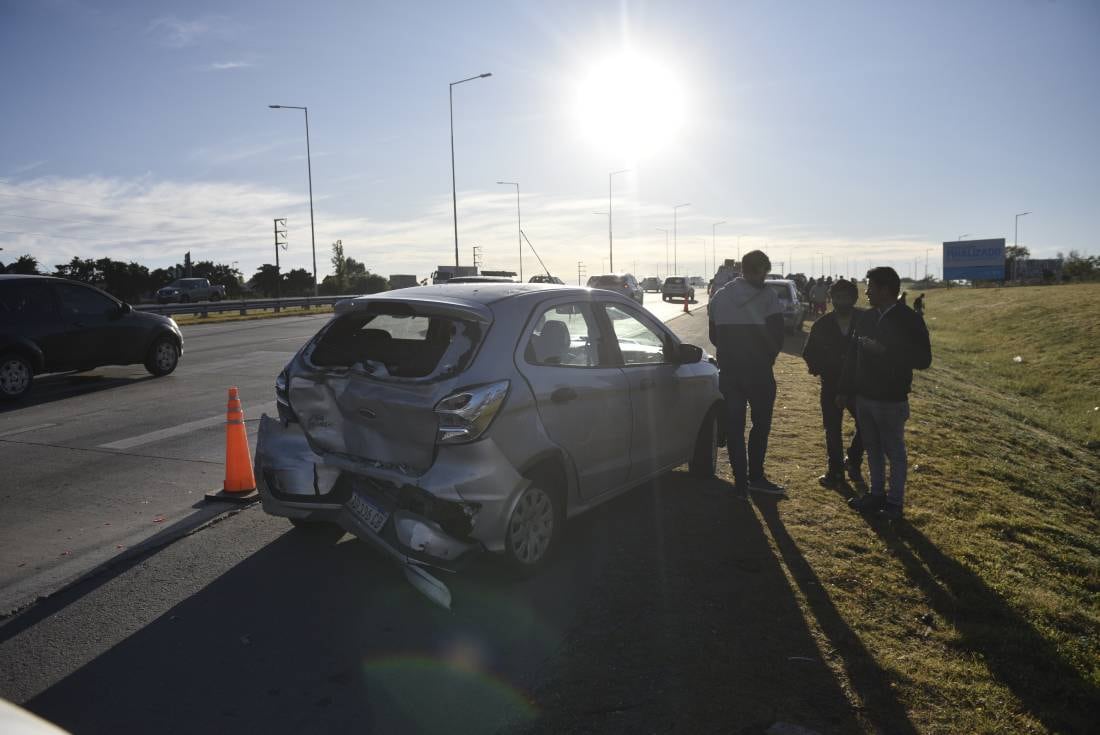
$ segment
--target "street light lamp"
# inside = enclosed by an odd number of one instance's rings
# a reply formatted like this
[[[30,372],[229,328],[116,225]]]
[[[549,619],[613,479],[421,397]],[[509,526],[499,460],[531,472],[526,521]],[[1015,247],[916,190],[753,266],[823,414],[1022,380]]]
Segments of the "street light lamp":
[[[663,228],[654,228],[658,231],[662,231],[665,235],[666,245],[666,256],[665,260],[666,274],[666,278],[669,274],[669,236],[670,230]]]
[[[618,174],[628,172],[628,169],[614,171],[609,173],[609,204],[608,217],[609,239],[609,262],[611,271],[614,272],[613,261],[612,232],[612,177]]]
[[[311,238],[312,256],[313,268],[314,296],[318,296],[318,287],[316,257],[315,232],[314,227],[314,212],[312,192],[311,167],[310,142],[309,136],[308,113],[308,108],[304,106],[274,105],[268,105],[272,109],[298,109],[304,111],[307,149],[307,174],[309,183]]]
[[[964,234],[960,234],[957,239],[957,241],[961,241],[966,237],[970,235],[970,233],[966,233]]]
[[[459,84],[474,80],[491,76],[491,72],[478,75],[450,83],[449,88],[450,130],[451,159],[452,169],[452,195],[454,227],[455,265],[457,270],[459,263],[459,253],[457,223],[457,205],[455,175],[454,138],[453,127],[453,87]]]
[[[518,226],[517,239],[519,246],[519,279],[522,284],[523,281],[523,275],[522,254],[523,250],[522,243],[522,224],[520,212],[520,186],[518,182],[501,181],[497,181],[497,185],[514,185],[516,188],[517,218]]]
[[[715,230],[718,225],[726,224],[726,221],[720,221],[712,224],[712,272],[716,270],[716,239]],[[705,270],[705,263],[704,268]]]
[[[678,274],[678,251],[677,228],[677,212],[679,208],[690,206],[689,202],[673,206],[674,216],[673,241],[673,270],[675,274]]]
[[[1018,247],[1018,222],[1020,217],[1028,215],[1032,212],[1028,211],[1027,212],[1017,213],[1015,216],[1015,226],[1014,243],[1014,247]]]

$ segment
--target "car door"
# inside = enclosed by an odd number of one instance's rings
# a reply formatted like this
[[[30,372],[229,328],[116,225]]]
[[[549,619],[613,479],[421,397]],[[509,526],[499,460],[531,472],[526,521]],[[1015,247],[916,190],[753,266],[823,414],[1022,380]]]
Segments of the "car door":
[[[588,499],[625,484],[629,477],[632,417],[629,386],[623,373],[609,356],[607,338],[601,333],[590,303],[561,299],[538,307],[519,346],[516,360],[534,395],[540,419],[550,439],[567,453],[575,468],[581,497]]]
[[[676,360],[678,342],[643,310],[631,305],[606,302],[599,305],[602,315],[613,334],[618,359],[629,385],[631,404],[631,479],[639,479],[651,475],[659,469],[680,463],[685,460],[699,427],[696,405],[690,394],[691,383],[681,375],[682,367]]]
[[[21,279],[3,283],[0,292],[0,351],[9,341],[28,340],[36,345],[43,355],[45,371],[51,371],[61,358],[65,348],[65,326],[60,317],[54,293],[46,279]]]
[[[113,328],[120,317],[120,304],[107,295],[93,288],[78,283],[56,283],[55,288],[61,309],[61,316],[64,323],[64,351],[67,356],[66,365],[74,368],[93,367],[101,365],[122,362],[121,355],[127,348],[127,335]]]

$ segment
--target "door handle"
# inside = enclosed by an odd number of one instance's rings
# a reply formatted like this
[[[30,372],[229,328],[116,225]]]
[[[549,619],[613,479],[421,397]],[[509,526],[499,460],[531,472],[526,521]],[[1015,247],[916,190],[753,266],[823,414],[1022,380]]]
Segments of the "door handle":
[[[563,404],[576,399],[578,395],[574,389],[567,387],[563,387],[557,389],[552,392],[551,397],[552,402],[559,404]]]
[[[654,379],[648,378],[642,378],[639,383],[639,390],[645,390],[652,389],[655,385]]]

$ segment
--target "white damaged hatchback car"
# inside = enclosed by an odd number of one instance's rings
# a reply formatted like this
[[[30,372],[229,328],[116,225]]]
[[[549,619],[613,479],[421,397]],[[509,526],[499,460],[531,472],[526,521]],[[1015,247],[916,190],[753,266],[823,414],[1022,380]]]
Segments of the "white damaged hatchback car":
[[[564,521],[687,461],[696,476],[714,475],[722,412],[717,369],[699,347],[681,343],[666,326],[630,299],[605,290],[537,284],[468,284],[418,287],[357,298],[338,304],[336,316],[300,350],[275,381],[279,416],[262,418],[256,452],[256,474],[265,511],[300,524],[334,523],[377,546],[403,565],[410,581],[429,597],[449,606],[450,594],[430,570],[454,571],[476,551],[499,553],[521,573],[542,567],[559,540]]]

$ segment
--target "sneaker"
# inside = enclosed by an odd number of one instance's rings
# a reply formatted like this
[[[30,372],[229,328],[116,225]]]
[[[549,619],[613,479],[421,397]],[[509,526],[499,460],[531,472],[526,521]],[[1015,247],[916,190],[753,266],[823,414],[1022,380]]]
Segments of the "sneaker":
[[[861,465],[846,460],[845,465],[846,473],[848,478],[853,484],[864,485],[865,482],[861,472]]]
[[[869,493],[859,497],[853,498],[849,501],[849,506],[855,510],[861,512],[872,512],[882,510],[886,505],[885,495]]]
[[[878,517],[891,521],[900,521],[904,519],[903,506],[896,503],[886,502],[882,508],[878,512]]]
[[[825,487],[834,488],[842,484],[844,480],[844,476],[843,472],[830,470],[818,478],[818,483]]]
[[[768,494],[781,496],[786,494],[785,488],[774,483],[763,476],[755,479],[750,479],[748,486],[749,490]]]

